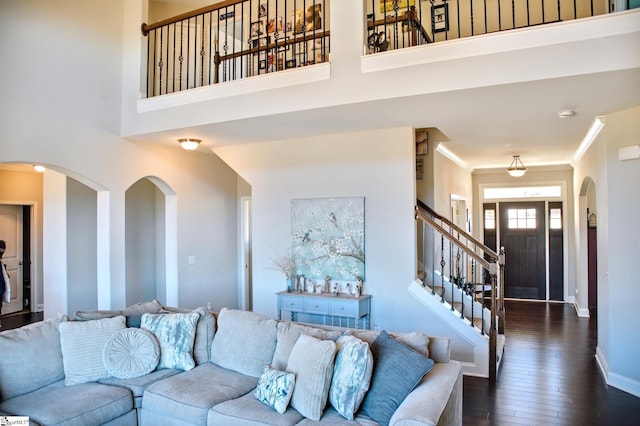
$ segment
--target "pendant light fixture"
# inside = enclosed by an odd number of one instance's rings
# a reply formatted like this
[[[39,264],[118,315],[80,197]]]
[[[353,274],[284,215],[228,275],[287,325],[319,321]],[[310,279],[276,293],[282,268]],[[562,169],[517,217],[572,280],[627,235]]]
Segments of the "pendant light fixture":
[[[514,155],[511,164],[507,169],[507,171],[511,177],[520,177],[524,175],[527,169],[526,168],[523,164],[521,160],[519,155]]]

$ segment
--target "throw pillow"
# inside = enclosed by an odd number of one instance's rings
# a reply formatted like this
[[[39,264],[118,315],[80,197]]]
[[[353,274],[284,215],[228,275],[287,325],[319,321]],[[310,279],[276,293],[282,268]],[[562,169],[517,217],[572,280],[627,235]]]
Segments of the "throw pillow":
[[[277,342],[271,365],[277,369],[285,369],[292,349],[301,334],[309,335],[324,340],[331,340],[335,341],[342,335],[342,331],[334,330],[324,330],[314,327],[307,326],[287,321],[279,321],[277,327]]]
[[[301,335],[298,339],[292,350],[288,361],[287,370],[295,374],[296,382],[291,401],[291,406],[304,416],[314,421],[319,421],[326,405],[333,371],[336,348],[336,343],[330,340],[322,340],[306,335]]]
[[[269,406],[280,414],[284,414],[289,404],[295,384],[295,374],[273,369],[268,364],[265,368],[254,393],[255,398]]]
[[[199,317],[199,313],[193,312],[191,313],[159,314],[154,314],[146,313],[142,315],[141,324],[141,329],[147,330],[154,334],[159,343],[160,349],[160,359],[157,368],[160,369],[164,368],[177,369],[187,371],[195,368],[195,362],[193,358],[193,349],[195,337],[196,324]]]
[[[271,363],[276,346],[277,332],[277,321],[251,312],[223,308],[218,315],[218,327],[211,346],[211,362],[219,366],[239,373],[258,378],[261,376],[264,366]]]
[[[341,336],[336,343],[337,351],[332,381],[329,393],[329,401],[339,414],[349,420],[353,420],[358,409],[364,398],[369,387],[373,368],[373,357],[368,344],[353,336]]]
[[[406,397],[429,371],[433,368],[434,364],[432,360],[390,337],[385,331],[381,331],[379,335],[372,344],[371,349],[375,362],[370,388],[362,404],[362,412],[381,424],[388,424],[394,412]]]
[[[143,302],[137,303],[126,308],[122,311],[122,315],[128,316],[137,315],[141,315],[145,313],[160,313],[162,306],[160,302],[154,299],[154,300],[147,302]]]
[[[196,365],[199,365],[210,361],[210,354],[211,346],[215,332],[215,318],[210,310],[200,307],[193,310],[189,309],[170,307],[165,306],[160,313],[185,313],[196,312],[200,314],[200,316],[196,325],[196,334],[194,343],[193,354]]]
[[[145,330],[137,328],[126,328],[113,335],[106,344],[103,353],[103,361],[107,370],[110,375],[119,379],[129,379],[145,375],[155,370],[160,358],[160,348],[157,340],[153,334]]]
[[[60,340],[65,376],[65,385],[69,386],[84,383],[96,381],[109,376],[103,361],[102,355],[106,343],[116,333],[125,328],[125,319],[122,315],[117,317],[95,320],[62,322],[59,326]]]

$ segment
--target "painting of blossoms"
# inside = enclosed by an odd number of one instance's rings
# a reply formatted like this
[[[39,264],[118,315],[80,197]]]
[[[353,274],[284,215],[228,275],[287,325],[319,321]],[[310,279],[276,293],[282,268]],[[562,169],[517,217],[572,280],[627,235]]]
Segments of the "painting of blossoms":
[[[343,281],[350,281],[359,276],[364,280],[365,266],[364,197],[349,197],[347,198],[297,199],[291,200],[291,224],[292,228],[291,243],[291,254],[296,267],[295,275],[301,275],[316,280],[323,280],[326,275],[330,276],[332,280]]]

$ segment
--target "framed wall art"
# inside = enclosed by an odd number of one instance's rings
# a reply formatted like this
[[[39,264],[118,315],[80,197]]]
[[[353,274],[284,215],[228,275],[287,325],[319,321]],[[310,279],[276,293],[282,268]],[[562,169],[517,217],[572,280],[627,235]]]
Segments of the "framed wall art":
[[[347,197],[343,198],[299,199],[291,200],[291,248],[292,258],[296,266],[296,275],[303,275],[308,278],[323,281],[325,276],[330,276],[332,280],[345,281],[352,281],[360,276],[364,281],[365,267],[365,252],[364,197]]]
[[[449,30],[448,11],[448,3],[443,3],[445,4],[437,5],[432,7],[432,18],[433,32],[445,32]]]

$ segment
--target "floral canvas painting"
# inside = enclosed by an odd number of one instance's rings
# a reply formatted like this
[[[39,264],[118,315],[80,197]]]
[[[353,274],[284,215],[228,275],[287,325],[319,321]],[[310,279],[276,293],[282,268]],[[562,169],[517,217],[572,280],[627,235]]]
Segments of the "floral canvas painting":
[[[326,275],[330,276],[332,280],[345,281],[355,280],[358,276],[364,279],[365,269],[365,256],[364,197],[348,197],[343,198],[309,199],[297,199],[291,201],[291,224],[292,228],[291,243],[292,257],[296,267],[296,275],[301,275],[316,280],[323,280]]]

